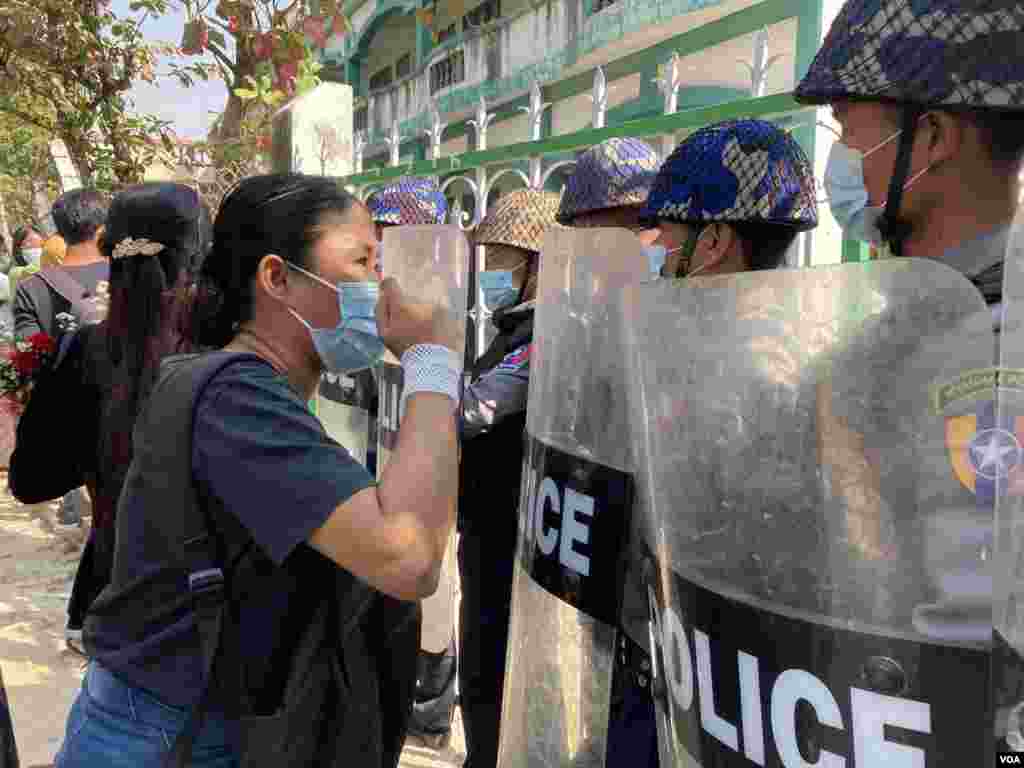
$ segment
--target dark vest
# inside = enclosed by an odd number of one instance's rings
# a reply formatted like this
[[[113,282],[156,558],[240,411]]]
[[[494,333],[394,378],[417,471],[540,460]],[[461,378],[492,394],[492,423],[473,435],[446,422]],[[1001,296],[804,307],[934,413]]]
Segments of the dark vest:
[[[463,442],[460,466],[460,495],[459,502],[460,530],[466,533],[508,538],[514,544],[517,534],[520,485],[524,455],[526,415],[525,411],[508,416],[486,432]],[[504,357],[533,339],[533,310],[498,318],[499,334],[473,368],[471,377],[474,381],[501,363]]]

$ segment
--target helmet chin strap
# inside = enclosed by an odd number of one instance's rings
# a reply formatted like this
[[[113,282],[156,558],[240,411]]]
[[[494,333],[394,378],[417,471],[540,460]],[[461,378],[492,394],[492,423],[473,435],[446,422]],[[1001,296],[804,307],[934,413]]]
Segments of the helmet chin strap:
[[[911,104],[903,109],[901,131],[897,155],[889,185],[887,199],[883,213],[878,222],[878,227],[894,256],[902,256],[903,245],[912,228],[910,224],[899,216],[899,211],[910,165],[913,146],[918,122],[926,110]]]

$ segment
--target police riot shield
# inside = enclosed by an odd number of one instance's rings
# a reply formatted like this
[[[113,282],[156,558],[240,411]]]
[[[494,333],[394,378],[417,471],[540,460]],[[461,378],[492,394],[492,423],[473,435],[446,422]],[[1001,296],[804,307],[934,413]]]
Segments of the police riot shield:
[[[373,372],[368,370],[349,375],[326,373],[322,376],[316,399],[317,414],[329,435],[348,450],[357,461],[365,466],[371,466],[376,447],[369,442],[376,431],[376,415],[377,387]]]
[[[995,430],[993,403],[981,397],[995,361],[992,314],[977,288],[953,269],[933,261],[900,259],[883,262],[667,281],[627,288],[622,297],[623,334],[631,371],[629,394],[637,483],[636,525],[641,537],[649,598],[661,765],[668,766],[957,768],[992,764],[987,698],[991,616],[991,503],[1005,447]]]
[[[394,277],[405,294],[416,300],[440,304],[461,319],[460,340],[464,341],[470,255],[471,251],[463,232],[455,225],[395,226],[384,230],[382,246],[388,258],[383,270],[384,277]],[[440,582],[434,595],[422,601],[421,650],[437,655],[448,648],[454,635],[457,585],[457,568],[454,544],[449,542],[441,569]],[[376,368],[379,384],[379,413],[376,466],[377,477],[381,478],[396,444],[401,417],[402,371],[398,361],[389,352],[387,358]],[[417,702],[413,717],[420,726],[427,722],[432,726],[442,727],[454,709],[455,692],[453,683],[436,700]],[[461,345],[457,351],[461,357],[465,350]]]
[[[461,343],[457,353],[464,355],[464,343],[470,249],[464,233],[455,225],[417,225],[384,228],[382,247],[387,256],[383,271],[384,277],[394,277],[406,295],[416,300],[439,304],[461,319]],[[377,474],[380,478],[395,446],[401,417],[402,370],[397,359],[388,352],[384,360],[376,369],[379,383],[379,408]]]
[[[519,515],[520,528],[515,567],[498,763],[503,768],[575,765],[599,768],[604,765],[617,634],[623,601],[625,548],[632,494],[624,370],[611,298],[625,285],[645,279],[648,268],[637,237],[623,229],[552,229],[546,233],[541,258],[531,366],[525,454]]]
[[[996,504],[992,673],[992,706],[996,752],[1003,753],[1001,765],[1024,765],[1024,701],[1024,453],[1021,446],[1024,441],[1024,294],[1024,215],[1019,213],[1007,237],[1004,261],[1003,299],[997,319],[1000,323],[999,366],[995,380],[998,385],[995,431],[991,434],[998,439],[998,465]]]

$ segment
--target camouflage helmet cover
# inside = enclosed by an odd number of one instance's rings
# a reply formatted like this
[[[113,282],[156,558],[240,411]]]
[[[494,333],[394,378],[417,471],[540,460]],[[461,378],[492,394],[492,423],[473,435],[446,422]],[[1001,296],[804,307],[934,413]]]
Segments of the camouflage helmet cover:
[[[375,222],[381,224],[408,225],[443,224],[447,215],[447,203],[443,194],[435,182],[430,179],[422,178],[404,177],[372,194],[367,200],[367,205]]]
[[[811,165],[802,149],[791,136],[769,122],[753,119],[730,120],[705,127],[685,139],[664,163],[655,180],[643,212],[643,219],[650,223],[663,220],[687,223],[742,222],[783,225],[798,230],[812,230],[818,222],[814,180]]]
[[[521,189],[510,193],[499,199],[476,228],[474,239],[475,245],[506,245],[533,252],[540,252],[544,234],[547,229],[556,225],[556,215],[559,204],[559,196],[554,193],[529,189]]]
[[[799,102],[822,105],[842,100],[884,100],[930,107],[989,109],[1021,109],[1024,105],[1024,56],[1020,44],[1024,21],[1024,4],[1000,0],[849,0],[843,7],[794,96]]]
[[[611,138],[589,149],[578,158],[574,171],[567,181],[557,216],[559,224],[569,224],[574,217],[585,213],[645,203],[659,165],[658,156],[652,148],[642,141],[632,138]]]

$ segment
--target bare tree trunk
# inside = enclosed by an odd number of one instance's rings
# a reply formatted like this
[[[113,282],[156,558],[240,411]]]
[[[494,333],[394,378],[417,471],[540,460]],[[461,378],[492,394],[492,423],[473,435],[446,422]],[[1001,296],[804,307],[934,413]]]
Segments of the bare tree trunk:
[[[230,141],[241,137],[241,126],[244,110],[244,104],[240,98],[231,92],[217,129],[215,140],[221,142]]]
[[[44,234],[49,235],[55,233],[55,228],[51,214],[51,202],[47,194],[47,186],[45,176],[42,179],[35,177],[31,179],[32,197],[33,203],[34,217],[40,227],[45,230]]]
[[[4,248],[10,259],[13,259],[13,240],[9,225],[4,197],[0,192],[0,239],[3,242]]]

